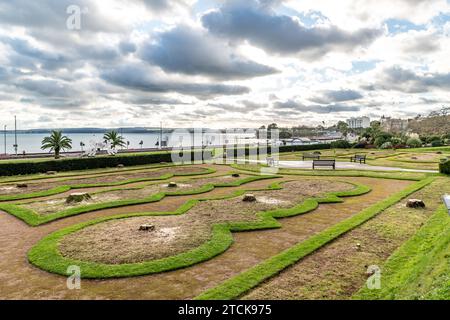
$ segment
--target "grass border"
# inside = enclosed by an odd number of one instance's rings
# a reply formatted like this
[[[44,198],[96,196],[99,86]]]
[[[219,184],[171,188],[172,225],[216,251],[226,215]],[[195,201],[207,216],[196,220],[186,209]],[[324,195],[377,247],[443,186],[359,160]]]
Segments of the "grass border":
[[[0,210],[4,211],[22,220],[31,226],[37,226],[59,219],[70,216],[106,209],[121,207],[125,206],[142,204],[160,201],[167,196],[182,196],[199,194],[209,192],[218,187],[236,187],[248,183],[260,180],[276,178],[281,176],[272,175],[260,176],[253,175],[252,176],[228,183],[209,183],[204,185],[199,188],[185,191],[161,192],[153,194],[146,198],[138,199],[130,199],[113,201],[109,202],[92,204],[68,209],[51,214],[43,216],[30,209],[21,207],[20,204],[4,203],[0,203]],[[103,192],[120,190],[125,188],[117,188],[113,190],[106,190]]]
[[[317,234],[270,258],[239,274],[204,292],[195,298],[199,300],[223,299],[232,299],[237,298],[258,285],[262,282],[274,276],[286,268],[345,233],[362,224],[410,194],[419,190],[434,181],[435,177],[428,177],[409,186],[403,190],[363,210],[357,214],[334,225]]]
[[[140,182],[151,181],[164,180],[169,179],[175,176],[193,176],[210,174],[216,172],[216,170],[211,168],[207,167],[205,172],[201,172],[195,173],[196,172],[178,173],[172,174],[170,173],[162,175],[158,177],[146,178],[138,178],[119,181],[108,183],[89,184],[85,184],[65,185],[50,189],[32,193],[25,194],[11,195],[0,195],[0,201],[9,201],[22,200],[41,197],[53,195],[63,193],[73,189],[91,188],[98,187],[110,187],[123,185]],[[57,181],[69,181],[73,179],[63,179]],[[158,167],[156,170],[143,171],[146,172],[158,171]],[[105,175],[114,175],[114,173],[110,174]]]
[[[382,285],[380,290],[370,290],[364,286],[359,291],[353,295],[353,299],[381,300],[404,299],[412,298],[408,295],[414,290],[413,286],[428,267],[442,251],[446,249],[450,242],[450,218],[445,207],[441,205],[420,229],[408,240],[401,246],[387,259],[382,268]],[[446,289],[447,293],[446,299],[450,299],[450,283],[447,279],[447,283],[443,283],[435,293],[437,299],[444,299],[444,292]],[[442,291],[442,297],[440,297],[440,291]],[[418,299],[415,295],[412,299]]]
[[[364,177],[371,178],[392,179],[397,180],[420,181],[429,176],[436,176],[440,173],[426,172],[391,171],[375,171],[363,170],[365,171],[351,169],[347,170],[317,170],[289,168],[279,168],[277,174],[284,175],[313,176],[324,177],[324,176],[335,177]],[[267,167],[264,165],[254,165],[259,167],[255,170],[243,168],[242,165],[253,165],[248,163],[242,163],[240,164],[229,164],[232,168],[246,172],[259,172],[261,167]],[[412,175],[422,175],[422,177],[412,177]],[[409,173],[410,177],[407,176]]]
[[[331,192],[320,198],[310,198],[291,208],[266,211],[255,213],[259,220],[255,222],[235,222],[216,224],[212,225],[212,236],[210,240],[198,247],[180,254],[160,259],[137,263],[113,265],[82,261],[65,258],[59,253],[58,246],[59,240],[68,234],[75,232],[92,225],[115,219],[121,219],[139,216],[166,215],[179,215],[185,213],[199,202],[213,200],[226,199],[239,196],[248,191],[283,189],[281,183],[277,182],[270,185],[266,188],[260,189],[238,190],[232,194],[220,197],[189,200],[173,212],[151,212],[119,215],[101,218],[68,227],[50,234],[39,241],[28,253],[28,261],[37,267],[50,272],[62,275],[67,275],[67,267],[74,264],[81,268],[81,277],[86,278],[112,278],[136,276],[172,270],[187,267],[212,258],[226,251],[233,242],[232,232],[282,227],[276,218],[286,217],[305,213],[315,209],[321,203],[342,202],[341,197],[361,195],[368,192],[372,189],[364,185],[346,182],[355,186],[352,190],[339,192]]]

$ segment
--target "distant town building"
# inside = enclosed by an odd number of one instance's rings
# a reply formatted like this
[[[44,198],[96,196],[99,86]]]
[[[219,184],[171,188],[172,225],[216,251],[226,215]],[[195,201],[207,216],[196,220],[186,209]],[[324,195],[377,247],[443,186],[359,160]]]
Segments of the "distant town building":
[[[394,133],[405,132],[408,128],[409,120],[407,119],[401,119],[397,118],[385,117],[384,114],[380,120],[380,125],[382,130],[390,133]]]
[[[366,128],[370,127],[370,118],[365,116],[361,117],[353,117],[349,119],[346,120],[347,123],[349,128],[354,129],[362,128]]]

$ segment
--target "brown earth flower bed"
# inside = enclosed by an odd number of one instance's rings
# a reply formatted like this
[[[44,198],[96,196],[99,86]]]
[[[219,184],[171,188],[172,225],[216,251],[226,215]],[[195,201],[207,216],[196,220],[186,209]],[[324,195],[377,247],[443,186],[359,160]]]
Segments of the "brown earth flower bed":
[[[259,218],[255,216],[257,212],[291,207],[310,197],[323,195],[329,192],[348,190],[354,187],[344,182],[313,179],[304,179],[285,183],[282,190],[258,191],[252,193],[256,196],[257,202],[242,202],[242,196],[223,200],[213,200],[201,202],[186,213],[178,216],[156,216],[136,217],[113,220],[87,227],[77,232],[70,234],[61,240],[59,247],[60,251],[63,256],[78,260],[110,264],[134,263],[167,257],[192,249],[210,239],[212,225],[225,222],[234,222],[255,221]],[[150,231],[139,231],[140,225],[151,225],[155,228]]]
[[[207,169],[203,167],[193,166],[187,166],[177,167],[171,167],[146,171],[142,171],[130,173],[122,172],[124,173],[117,173],[85,178],[71,179],[63,179],[59,181],[45,182],[40,181],[22,182],[27,184],[27,188],[21,188],[17,187],[18,183],[12,184],[4,184],[0,185],[0,195],[7,195],[24,194],[47,190],[60,186],[67,185],[90,184],[112,183],[127,180],[143,178],[156,178],[166,174],[197,173],[207,172]]]
[[[235,178],[230,175],[205,178],[198,178],[180,181],[176,181],[176,187],[169,187],[169,182],[166,181],[162,183],[153,183],[146,185],[143,187],[136,187],[128,189],[120,189],[112,191],[107,191],[89,194],[91,198],[89,200],[76,203],[66,203],[66,197],[62,197],[40,201],[35,201],[20,205],[25,208],[30,209],[41,215],[47,215],[57,213],[57,212],[73,208],[95,204],[111,202],[116,201],[133,199],[137,200],[144,199],[161,192],[183,192],[197,189],[207,184],[211,184],[228,183],[248,177],[250,176],[241,174],[239,178]]]

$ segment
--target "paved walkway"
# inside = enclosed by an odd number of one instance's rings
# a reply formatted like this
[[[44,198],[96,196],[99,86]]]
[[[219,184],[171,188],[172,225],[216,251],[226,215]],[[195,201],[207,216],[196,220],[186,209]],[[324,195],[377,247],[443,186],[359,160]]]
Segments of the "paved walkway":
[[[351,170],[358,170],[381,171],[399,171],[412,172],[435,173],[439,172],[436,170],[411,169],[393,167],[375,166],[350,162],[342,162],[336,161],[336,169]],[[312,161],[279,161],[278,167],[283,168],[312,169]],[[266,164],[266,160],[246,160],[249,162]]]

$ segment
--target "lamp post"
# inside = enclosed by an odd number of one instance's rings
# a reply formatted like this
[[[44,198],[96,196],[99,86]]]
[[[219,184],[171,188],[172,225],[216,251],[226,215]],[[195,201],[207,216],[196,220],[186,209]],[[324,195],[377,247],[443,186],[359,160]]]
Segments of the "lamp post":
[[[6,157],[7,154],[7,148],[6,139],[7,125],[4,125],[4,151]]]

